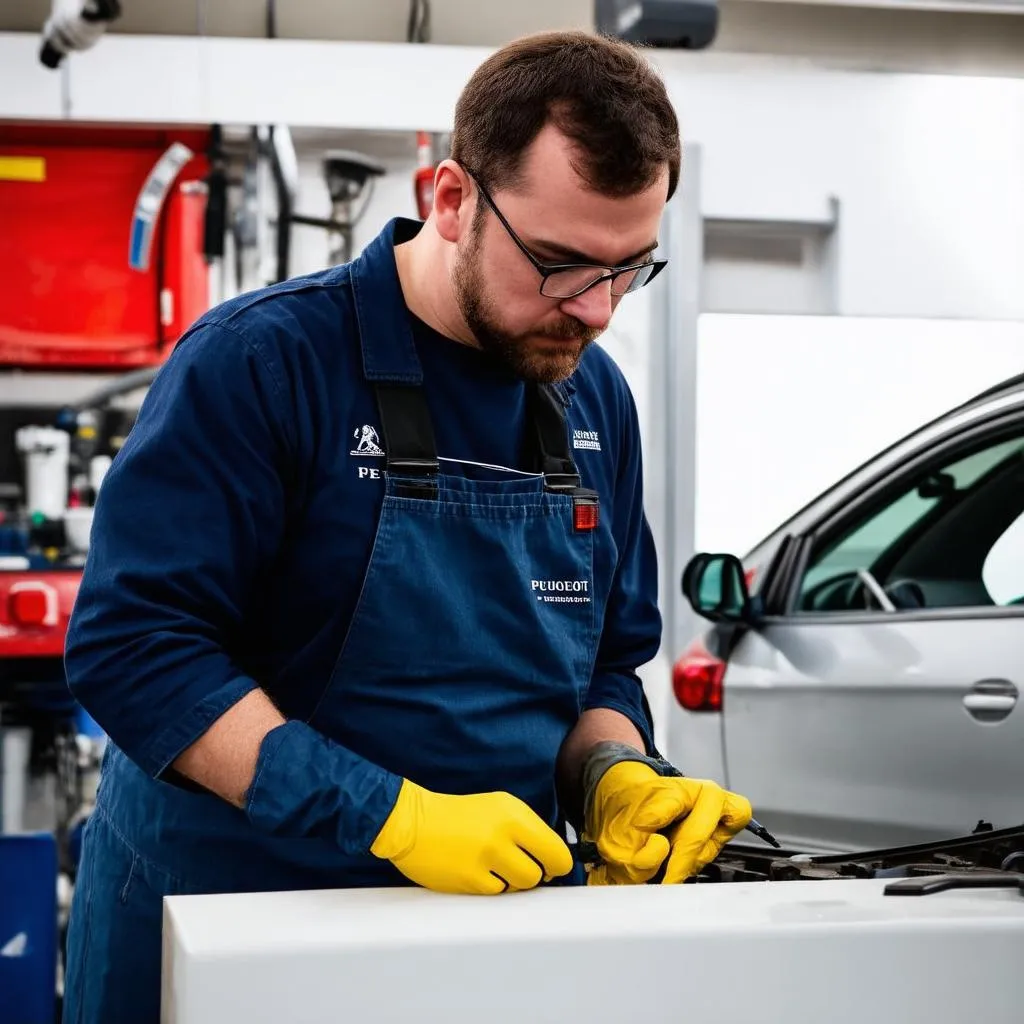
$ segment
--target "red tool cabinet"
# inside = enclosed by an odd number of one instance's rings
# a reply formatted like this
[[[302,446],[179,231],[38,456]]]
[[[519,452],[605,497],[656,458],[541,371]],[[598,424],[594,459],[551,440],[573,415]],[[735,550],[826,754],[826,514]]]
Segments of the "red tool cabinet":
[[[0,367],[124,370],[162,363],[181,334],[209,306],[208,271],[203,252],[207,131],[0,123]],[[154,164],[174,141],[184,142],[195,155],[181,170],[167,194],[155,227],[148,269],[140,271],[129,266],[129,247],[135,204]]]

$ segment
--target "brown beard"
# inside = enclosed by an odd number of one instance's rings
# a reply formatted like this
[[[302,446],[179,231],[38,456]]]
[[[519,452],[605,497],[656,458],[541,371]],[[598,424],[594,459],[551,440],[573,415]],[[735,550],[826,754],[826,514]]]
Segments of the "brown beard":
[[[473,239],[467,249],[458,255],[453,270],[452,279],[457,301],[464,320],[482,350],[501,362],[519,379],[537,383],[555,383],[569,377],[576,369],[585,350],[602,333],[573,318],[567,318],[559,323],[518,335],[510,333],[500,328],[493,305],[485,294],[479,271],[480,226],[474,225]]]

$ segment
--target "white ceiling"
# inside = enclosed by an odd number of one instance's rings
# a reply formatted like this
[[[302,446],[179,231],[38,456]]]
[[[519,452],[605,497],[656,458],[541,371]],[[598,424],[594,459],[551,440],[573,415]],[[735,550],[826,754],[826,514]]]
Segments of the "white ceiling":
[[[120,0],[124,12],[113,30],[131,33],[184,35],[202,33],[220,36],[254,37],[267,34],[268,6],[274,8],[277,34],[283,38],[334,39],[391,42],[406,41],[411,0],[182,0]],[[558,28],[593,28],[594,0],[430,0],[431,41],[444,44],[494,46],[529,32]],[[810,15],[810,8],[856,8],[869,18],[871,9],[883,8],[921,17],[940,11],[970,12],[972,18],[986,17],[990,12],[1024,13],[1024,0],[720,0],[722,25],[737,25],[750,8],[792,6]],[[0,31],[37,31],[51,12],[52,0],[0,0]],[[79,6],[82,0],[55,0],[62,6]]]
[[[808,58],[822,64],[872,69],[1010,76],[1024,76],[1024,0],[719,0],[720,26],[713,50],[719,53],[770,54]],[[496,46],[525,33],[553,28],[592,27],[593,0],[430,0],[431,42],[455,45]],[[411,0],[275,0],[277,34],[286,38],[404,42]],[[223,36],[263,36],[266,32],[267,0],[121,0],[124,13],[112,28],[113,32],[189,35],[201,32]],[[0,0],[0,31],[38,32],[51,12],[52,0]],[[56,0],[62,4],[78,5],[82,0]]]
[[[592,0],[431,0],[430,9],[432,42],[460,45],[498,45],[515,36],[546,29],[572,27],[592,27]],[[410,0],[275,0],[276,35],[291,38],[398,42],[406,40]],[[222,36],[254,37],[267,34],[267,0],[121,0],[123,13],[114,30],[133,33],[183,35],[201,33]],[[51,11],[51,0],[4,0],[0,5],[0,30],[33,31],[42,26]]]

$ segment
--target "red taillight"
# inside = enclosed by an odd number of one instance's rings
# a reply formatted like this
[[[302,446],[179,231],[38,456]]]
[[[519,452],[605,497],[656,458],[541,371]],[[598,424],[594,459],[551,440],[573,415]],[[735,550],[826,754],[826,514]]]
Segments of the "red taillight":
[[[726,663],[722,660],[709,654],[699,641],[695,641],[673,666],[673,690],[680,705],[686,710],[719,712],[722,708],[722,694]]]

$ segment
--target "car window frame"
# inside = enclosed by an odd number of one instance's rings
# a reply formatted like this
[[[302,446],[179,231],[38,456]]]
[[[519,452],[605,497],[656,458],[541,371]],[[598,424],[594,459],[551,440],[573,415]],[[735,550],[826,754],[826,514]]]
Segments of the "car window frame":
[[[819,545],[860,519],[888,492],[894,499],[907,489],[911,478],[928,469],[938,469],[990,443],[997,443],[1001,435],[1024,434],[1024,408],[1018,407],[981,420],[964,429],[937,439],[930,444],[913,452],[872,480],[843,506],[829,509],[799,537],[799,553],[789,559],[785,568],[788,578],[775,585],[785,593],[785,599],[770,618],[794,624],[887,623],[917,621],[946,621],[1006,618],[1024,618],[1024,606],[970,606],[947,608],[901,609],[895,613],[879,609],[818,612],[799,609],[801,582],[806,574],[811,554]]]
[[[803,540],[801,535],[786,534],[777,548],[770,562],[760,591],[764,614],[769,617],[785,613],[788,596],[787,583],[793,569],[794,561],[799,559]]]

